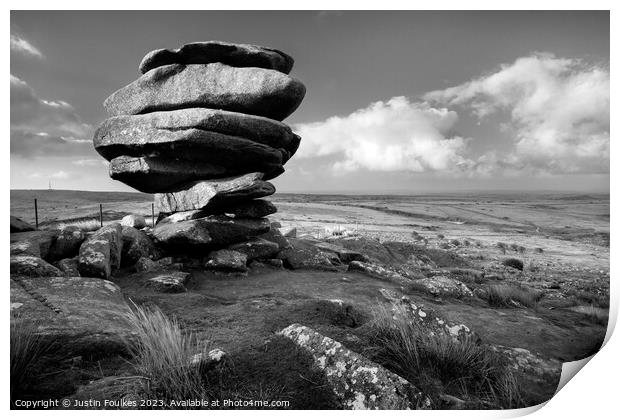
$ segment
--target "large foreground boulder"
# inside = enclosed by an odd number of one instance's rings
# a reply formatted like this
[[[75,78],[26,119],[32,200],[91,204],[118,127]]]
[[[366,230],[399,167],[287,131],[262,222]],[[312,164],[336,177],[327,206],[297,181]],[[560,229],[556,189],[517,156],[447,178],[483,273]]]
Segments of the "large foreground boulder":
[[[120,268],[122,249],[122,229],[120,223],[113,223],[113,224],[105,226],[97,231],[81,244],[78,260],[80,274],[84,277],[91,277],[107,279],[111,276],[112,271]]]
[[[19,218],[14,216],[10,216],[10,233],[24,232],[29,231],[33,231],[36,229],[28,223]]]
[[[275,187],[270,183],[262,180],[263,173],[249,173],[242,176],[196,182],[185,186],[178,190],[172,192],[155,194],[155,205],[159,212],[168,213],[202,209],[217,212],[217,208],[223,208],[251,199],[272,195],[275,191]]]
[[[431,408],[430,400],[413,385],[403,378],[358,354],[347,349],[340,343],[309,328],[298,324],[293,324],[283,330],[279,334],[290,339],[299,346],[310,353],[317,367],[323,371],[327,382],[345,409],[389,409],[393,410],[412,409],[427,409]]]
[[[153,235],[160,244],[169,248],[178,253],[209,248],[241,242],[269,231],[270,227],[268,219],[239,219],[221,215],[219,216],[210,216],[173,223],[158,223],[153,231]]]
[[[140,73],[144,73],[161,66],[171,64],[206,64],[218,62],[235,67],[256,67],[276,70],[283,73],[288,74],[292,68],[294,63],[293,58],[279,50],[256,45],[242,44],[235,44],[219,41],[208,41],[206,42],[195,42],[186,44],[177,49],[160,49],[149,52],[143,59],[139,66]]]
[[[133,333],[124,318],[129,309],[118,286],[106,280],[88,278],[48,277],[38,278],[12,278],[10,287],[11,315],[12,328],[33,328],[36,334],[55,344],[55,354],[72,355],[81,355],[92,357],[96,355],[106,356],[125,351],[124,340],[133,338]]]
[[[112,94],[103,104],[109,116],[139,114],[156,111],[164,111],[194,107],[211,108],[262,116],[277,120],[282,120],[292,113],[300,104],[305,94],[305,87],[300,81],[277,71],[252,67],[248,68],[231,67],[220,63],[209,64],[172,64],[158,67],[148,72],[135,81]]]
[[[23,255],[11,255],[10,260],[10,271],[11,275],[33,277],[61,276],[64,274],[57,268],[38,257],[29,255],[21,254]]]

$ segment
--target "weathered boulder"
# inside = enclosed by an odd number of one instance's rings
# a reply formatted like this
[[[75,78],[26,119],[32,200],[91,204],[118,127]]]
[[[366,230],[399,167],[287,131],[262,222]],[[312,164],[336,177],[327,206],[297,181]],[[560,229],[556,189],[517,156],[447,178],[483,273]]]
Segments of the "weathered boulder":
[[[158,262],[146,257],[142,257],[135,263],[134,268],[136,272],[147,272],[161,270],[163,265]]]
[[[37,230],[31,231],[13,233],[10,234],[10,244],[19,243],[23,243],[27,242],[31,243],[30,249],[33,250],[35,246],[39,246],[39,256],[45,260],[49,260],[49,252],[54,241],[55,241],[58,234],[58,230]]]
[[[24,240],[26,241],[14,242],[10,243],[10,255],[29,255],[37,257],[41,257],[40,251],[40,247],[38,243],[34,241],[30,241]]]
[[[20,255],[11,255],[10,260],[10,271],[11,275],[33,277],[61,276],[64,274],[57,268],[38,257],[29,255],[22,254]]]
[[[279,244],[260,238],[251,238],[249,240],[228,246],[228,249],[246,254],[248,261],[273,257],[279,252]]]
[[[419,279],[414,280],[409,286],[409,290],[417,290],[425,292],[435,296],[455,297],[457,298],[473,296],[473,292],[463,283],[457,280],[444,276],[434,276],[429,278]]]
[[[221,216],[211,216],[174,223],[158,223],[153,231],[154,238],[164,246],[170,247],[179,252],[223,245],[227,245],[244,241],[251,237],[257,236],[268,231],[270,227],[268,219],[239,219],[219,215]]]
[[[159,272],[158,271],[145,273],[147,274],[141,278],[141,283],[145,286],[153,289],[156,291],[164,293],[177,293],[186,292],[185,284],[190,280],[192,274],[179,271],[169,271]]]
[[[80,273],[83,277],[91,277],[107,279],[109,278],[113,270],[120,268],[122,249],[122,227],[117,222],[103,227],[97,231],[84,241],[80,247],[78,265]]]
[[[242,218],[260,218],[277,212],[277,208],[270,201],[262,199],[255,199],[253,200],[245,201],[224,209],[225,214],[233,214],[237,217]]]
[[[47,277],[37,278],[11,278],[11,323],[17,327],[34,326],[37,334],[57,344],[55,352],[68,355],[109,356],[125,350],[124,340],[129,340],[134,336],[124,317],[129,309],[118,286],[106,280],[87,278]]]
[[[282,235],[279,230],[275,223],[271,223],[271,227],[269,231],[259,236],[261,238],[271,242],[277,243],[280,249],[286,249],[291,247],[291,245],[287,238]]]
[[[300,81],[277,71],[252,67],[248,68],[232,67],[219,63],[209,64],[174,64],[158,67],[143,75],[137,80],[112,94],[104,103],[104,107],[110,116],[133,114],[140,114],[156,111],[164,111],[194,107],[211,108],[262,116],[277,120],[282,120],[291,114],[300,104],[305,94],[305,87]]]
[[[78,254],[80,246],[87,236],[85,234],[81,229],[76,226],[67,226],[61,229],[51,246],[48,257],[49,261],[55,261],[67,258],[72,258]]]
[[[170,64],[205,64],[218,62],[235,67],[255,67],[276,70],[283,73],[288,74],[293,67],[294,61],[290,56],[278,50],[261,46],[245,44],[233,44],[220,41],[208,41],[206,42],[195,42],[186,44],[177,49],[160,49],[149,52],[140,63],[139,67],[140,73],[145,73],[154,68]]]
[[[204,269],[227,272],[245,272],[246,268],[247,258],[246,254],[237,251],[226,249],[221,249],[210,253],[206,262],[205,261]]]
[[[152,239],[142,231],[129,226],[122,226],[122,246],[121,261],[123,266],[130,266],[136,263],[140,258],[145,257],[153,259],[156,259],[160,257],[161,253],[154,243]]]
[[[121,226],[126,226],[137,229],[141,229],[147,226],[145,218],[141,215],[132,214],[125,216],[121,219]]]
[[[28,223],[19,218],[14,216],[10,216],[10,233],[24,232],[29,231],[33,231],[36,229]]]
[[[235,163],[239,166],[250,164],[253,158],[262,157],[272,163],[278,162],[265,151],[286,150],[287,159],[295,153],[300,143],[300,137],[291,131],[288,125],[268,118],[217,109],[197,108],[188,108],[170,111],[154,112],[137,115],[121,115],[107,119],[95,131],[93,142],[98,153],[108,160],[121,156],[139,157],[144,156],[171,156],[189,161],[209,162],[215,170],[226,167],[233,171]],[[232,157],[225,156],[227,152],[232,153]],[[254,153],[247,158],[243,154]],[[234,152],[238,148],[242,148],[241,152]]]
[[[55,266],[62,271],[64,276],[69,277],[80,277],[78,265],[78,257],[68,258],[55,262]]]
[[[291,247],[280,251],[277,255],[277,258],[283,260],[285,267],[293,269],[307,269],[329,271],[337,271],[337,266],[341,263],[336,254],[317,249],[312,241],[300,239],[290,239]]]
[[[344,408],[351,409],[431,409],[431,403],[428,397],[403,378],[389,371],[381,366],[346,348],[342,344],[307,327],[297,324],[293,324],[278,333],[290,339],[299,346],[310,353],[317,367],[323,371],[327,382]]]
[[[228,206],[245,200],[267,196],[275,193],[275,187],[270,183],[262,180],[263,173],[250,173],[241,176],[205,181],[200,181],[183,186],[183,188],[173,192],[155,194],[155,204],[158,211],[166,213],[202,209],[213,209],[224,208]]]

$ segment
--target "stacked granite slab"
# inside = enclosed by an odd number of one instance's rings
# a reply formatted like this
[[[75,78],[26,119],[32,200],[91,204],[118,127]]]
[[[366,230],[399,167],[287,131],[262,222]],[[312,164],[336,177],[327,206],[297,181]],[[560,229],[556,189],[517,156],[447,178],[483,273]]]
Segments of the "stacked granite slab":
[[[210,41],[187,44],[178,49],[159,49],[146,54],[139,67],[142,76],[105,99],[104,106],[110,117],[97,130],[94,137],[95,150],[109,161],[110,176],[142,192],[155,193],[155,204],[161,217],[153,233],[160,242],[170,245],[204,245],[219,246],[236,243],[269,231],[269,221],[264,217],[278,210],[265,198],[276,191],[269,181],[284,172],[284,165],[298,149],[300,139],[282,120],[291,114],[300,104],[305,94],[305,86],[289,74],[294,60],[284,52],[259,46]]]

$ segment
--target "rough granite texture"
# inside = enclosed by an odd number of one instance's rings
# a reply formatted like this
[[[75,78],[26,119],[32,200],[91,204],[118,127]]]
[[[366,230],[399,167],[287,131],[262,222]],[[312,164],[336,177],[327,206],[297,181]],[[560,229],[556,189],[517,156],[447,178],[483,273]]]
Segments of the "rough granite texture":
[[[311,354],[317,367],[323,371],[326,379],[338,399],[346,409],[427,409],[431,408],[430,400],[408,381],[360,355],[345,348],[342,344],[307,327],[297,324],[293,324],[278,333],[290,339]]]
[[[196,107],[220,109],[265,117],[281,121],[297,109],[305,94],[305,86],[298,80],[278,71],[252,67],[244,68],[231,67],[220,63],[210,64],[170,64],[153,69],[130,84],[118,90],[105,100],[104,107],[110,116],[141,114],[157,111],[164,111]]]

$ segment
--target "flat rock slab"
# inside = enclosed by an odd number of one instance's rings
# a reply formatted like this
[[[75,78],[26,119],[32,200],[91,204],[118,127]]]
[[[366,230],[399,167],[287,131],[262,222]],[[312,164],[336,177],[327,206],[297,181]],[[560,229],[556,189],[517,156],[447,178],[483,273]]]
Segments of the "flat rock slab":
[[[23,255],[11,255],[10,260],[10,271],[11,275],[34,277],[63,276],[62,271],[40,258],[35,256],[22,254]]]
[[[281,121],[297,109],[305,94],[305,86],[296,79],[277,71],[253,67],[243,68],[232,67],[219,63],[193,64],[188,65],[176,64],[167,65],[156,68],[143,75],[139,79],[115,92],[103,104],[109,116],[141,114],[157,111],[165,111],[196,107],[218,109],[260,116]]]
[[[381,279],[401,285],[409,285],[413,282],[411,279],[400,274],[390,269],[381,266],[381,265],[359,261],[352,261],[348,267],[348,271],[356,271],[364,273],[373,277]]]
[[[279,50],[256,45],[244,44],[235,44],[219,41],[208,41],[204,42],[196,42],[185,44],[177,49],[158,49],[150,52],[144,57],[139,66],[140,73],[144,73],[161,66],[171,64],[205,64],[218,62],[235,67],[256,67],[275,70],[287,74],[291,71],[294,63],[293,58]]]
[[[32,247],[39,247],[39,256],[44,259],[48,260],[50,250],[59,232],[58,230],[37,230],[33,231],[29,231],[16,233],[11,233],[10,238],[10,244],[19,243],[23,243],[27,242],[31,244]]]
[[[289,238],[290,247],[282,250],[277,254],[277,258],[283,260],[284,266],[291,269],[305,269],[325,271],[337,271],[337,266],[341,264],[340,260],[335,253],[323,251],[319,249],[315,246],[314,241]]]
[[[275,187],[270,183],[262,180],[263,173],[250,173],[242,176],[205,181],[200,181],[186,185],[181,189],[172,192],[155,194],[154,200],[157,211],[165,213],[204,209],[222,209],[237,203],[270,195],[275,192]]]
[[[145,286],[159,292],[166,293],[177,293],[186,292],[185,284],[189,281],[191,274],[189,273],[177,271],[168,271],[160,272],[154,271],[156,272],[150,272],[142,276],[141,283]]]
[[[38,278],[11,278],[11,322],[20,325],[28,324],[36,328],[38,334],[58,344],[58,351],[70,355],[84,355],[91,356],[96,354],[107,356],[125,350],[124,340],[133,338],[133,334],[124,317],[130,309],[123,298],[120,288],[113,283],[106,280],[76,277],[42,277]]]
[[[409,287],[410,290],[419,290],[430,294],[437,297],[441,296],[444,297],[453,297],[457,298],[468,297],[472,297],[473,293],[465,284],[457,280],[444,276],[435,276],[428,278],[414,280]]]
[[[29,231],[33,231],[36,229],[28,223],[19,218],[14,216],[10,216],[10,233],[24,232]]]
[[[242,202],[224,209],[222,210],[227,214],[233,214],[237,217],[244,218],[261,218],[277,212],[277,207],[267,200],[256,199],[248,201]]]
[[[158,242],[180,254],[187,251],[196,251],[207,248],[241,242],[269,231],[270,227],[268,219],[239,219],[226,216],[209,216],[201,218],[174,223],[158,223],[152,232]]]
[[[260,238],[252,238],[247,241],[231,245],[228,249],[239,252],[247,256],[247,260],[270,258],[276,255],[279,250],[279,244]]]
[[[345,348],[342,344],[307,327],[298,324],[294,324],[282,330],[279,334],[290,339],[299,346],[310,353],[317,367],[322,370],[328,383],[345,409],[385,409],[389,410],[416,409],[427,409],[431,408],[430,400],[408,381],[360,355]]]
[[[245,152],[249,152],[252,143],[257,150],[261,150],[257,145],[286,150],[291,157],[296,151],[300,142],[300,137],[292,132],[289,126],[278,121],[262,117],[217,109],[197,108],[187,108],[178,110],[158,112],[136,115],[123,115],[110,118],[104,121],[96,130],[93,142],[98,153],[108,160],[124,155],[132,156],[161,155],[174,151],[175,156],[187,159],[205,161],[219,150],[223,152],[234,148],[225,146],[230,143],[239,148],[245,146]],[[233,156],[241,159],[240,153]]]

